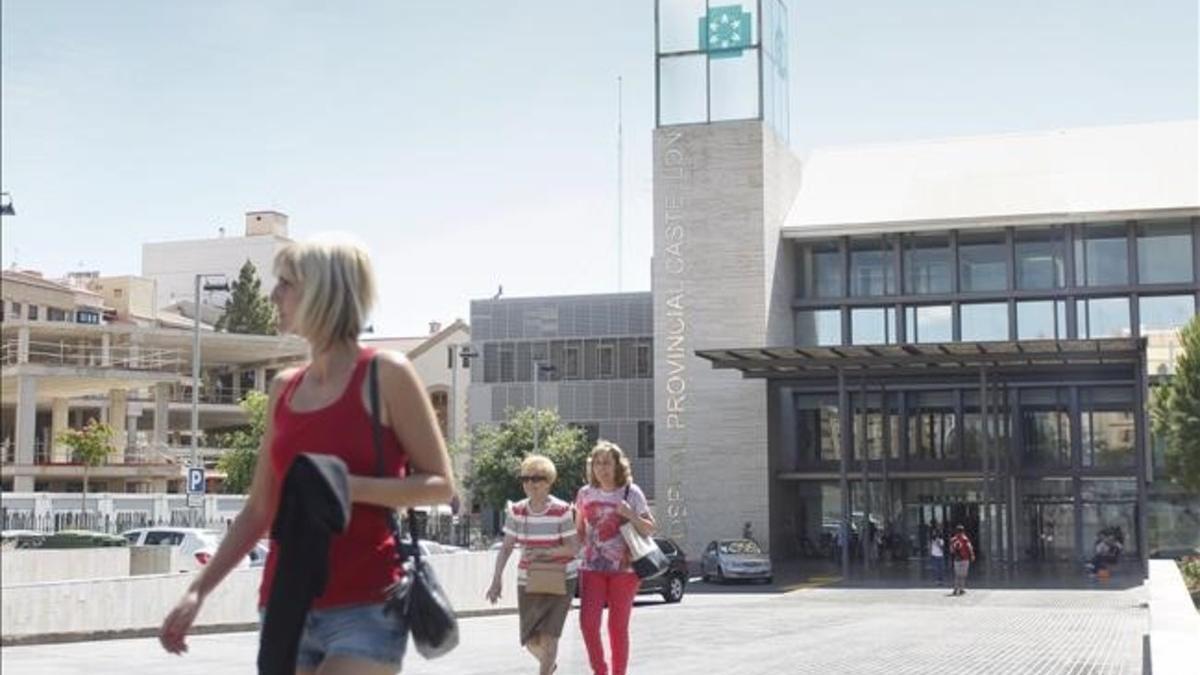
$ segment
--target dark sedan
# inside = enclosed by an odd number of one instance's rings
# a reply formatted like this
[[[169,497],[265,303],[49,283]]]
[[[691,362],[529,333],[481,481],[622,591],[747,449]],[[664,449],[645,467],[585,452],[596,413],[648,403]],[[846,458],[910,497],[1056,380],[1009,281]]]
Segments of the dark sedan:
[[[687,561],[683,552],[674,542],[666,538],[656,537],[655,541],[661,551],[666,555],[670,562],[668,570],[663,574],[651,579],[643,580],[639,588],[639,594],[660,593],[667,603],[676,603],[681,600],[685,592],[688,579]]]

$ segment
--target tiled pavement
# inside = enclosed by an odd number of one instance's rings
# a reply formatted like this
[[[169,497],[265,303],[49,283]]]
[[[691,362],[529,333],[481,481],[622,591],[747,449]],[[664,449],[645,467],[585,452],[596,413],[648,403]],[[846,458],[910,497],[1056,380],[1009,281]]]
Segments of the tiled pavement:
[[[648,597],[634,612],[631,674],[758,673],[956,673],[1140,673],[1142,665],[1142,637],[1148,623],[1142,587],[1121,590],[974,589],[962,597],[949,597],[945,589],[807,588],[784,594],[764,587],[738,586],[717,589],[697,583],[682,603],[671,607]],[[173,675],[252,672],[257,635],[252,633],[194,636],[190,655],[179,659],[162,653],[152,639],[4,648],[0,654],[0,669],[5,675],[82,673],[169,672]],[[427,662],[412,654],[405,672],[439,674],[462,673],[532,673],[533,661],[516,647],[516,616],[464,619],[462,647],[442,660]],[[559,674],[587,673],[586,658],[573,612],[562,640]]]

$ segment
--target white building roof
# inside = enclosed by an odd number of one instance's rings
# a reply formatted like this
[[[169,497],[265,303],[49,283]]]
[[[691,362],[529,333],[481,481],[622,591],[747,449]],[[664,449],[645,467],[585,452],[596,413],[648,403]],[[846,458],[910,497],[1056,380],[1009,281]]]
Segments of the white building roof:
[[[801,187],[783,226],[784,237],[798,238],[927,228],[1090,221],[1147,216],[1200,215],[1200,142],[1197,121],[1179,121],[934,140],[893,144],[817,149],[803,167]]]

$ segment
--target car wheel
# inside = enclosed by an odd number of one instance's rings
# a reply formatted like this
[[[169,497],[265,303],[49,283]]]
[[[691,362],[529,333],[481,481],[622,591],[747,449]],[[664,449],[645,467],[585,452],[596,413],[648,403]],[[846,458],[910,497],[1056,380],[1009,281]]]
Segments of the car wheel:
[[[672,575],[667,578],[662,594],[666,603],[676,603],[680,602],[684,594],[685,584],[684,578],[680,575]]]

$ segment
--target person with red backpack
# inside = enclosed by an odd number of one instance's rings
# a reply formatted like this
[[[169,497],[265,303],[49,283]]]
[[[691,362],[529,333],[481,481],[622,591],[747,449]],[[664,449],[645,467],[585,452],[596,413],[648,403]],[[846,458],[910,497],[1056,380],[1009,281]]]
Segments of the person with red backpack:
[[[965,593],[965,584],[970,564],[975,558],[974,549],[963,525],[959,524],[950,542],[950,551],[954,568],[954,585],[952,595],[961,595]]]

